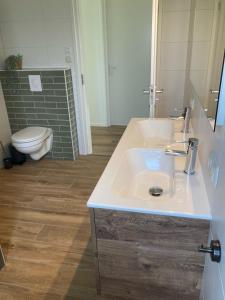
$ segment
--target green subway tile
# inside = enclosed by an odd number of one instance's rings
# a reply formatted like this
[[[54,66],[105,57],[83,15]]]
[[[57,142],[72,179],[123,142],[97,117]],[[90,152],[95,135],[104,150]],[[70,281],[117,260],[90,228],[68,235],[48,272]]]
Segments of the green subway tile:
[[[54,77],[53,80],[54,83],[61,83],[65,84],[65,78],[63,77]]]
[[[6,106],[7,108],[11,108],[15,106],[15,102],[13,102],[9,101],[11,102],[6,102]]]
[[[60,131],[65,132],[70,132],[70,126],[60,126]]]
[[[28,119],[29,116],[28,115],[24,113],[19,113],[21,114],[15,114],[15,118],[20,119]]]
[[[71,136],[67,137],[63,137],[65,136],[61,137],[60,138],[61,143],[71,143]]]
[[[51,127],[54,133],[54,135],[59,136],[60,134],[60,126],[51,125]]]
[[[23,96],[32,95],[32,92],[30,90],[26,90],[22,89],[17,91],[19,95]]]
[[[40,75],[40,71],[30,70],[26,70],[28,71],[24,71],[18,72],[18,77],[28,77],[30,75]]]
[[[64,90],[66,89],[65,84],[43,84],[43,89],[46,90]]]
[[[66,96],[67,94],[66,90],[54,90],[54,94],[57,96]]]
[[[52,142],[57,143],[61,142],[61,138],[59,137],[54,136],[54,141]]]
[[[55,120],[48,120],[49,125],[56,125],[65,126],[69,126],[69,121]]]
[[[46,111],[46,109],[44,108],[25,108],[25,112],[27,113],[31,113],[35,114],[40,113],[45,113]]]
[[[72,143],[70,147],[64,147],[63,146],[62,151],[65,155],[65,153],[71,153],[72,151]]]
[[[44,107],[49,108],[57,108],[57,104],[53,102],[44,102]]]
[[[67,159],[69,160],[73,160],[73,154],[71,150],[71,153],[61,153],[53,152],[53,157],[58,159],[67,160]]]
[[[35,101],[34,103],[35,107],[40,108],[38,107],[43,108],[44,108],[44,103],[46,102],[42,101]]]
[[[50,71],[41,71],[41,76],[45,77],[48,76],[46,77],[52,76],[50,77],[60,76],[64,76],[64,71],[62,70],[54,70]]]
[[[59,137],[66,137],[71,138],[71,134],[70,131],[65,132],[61,132],[60,129],[60,128],[61,127],[57,126],[58,129],[55,133],[56,136]],[[51,128],[55,128],[56,126],[51,125]]]
[[[2,89],[5,90],[15,90],[20,89],[20,84],[19,84],[5,83],[7,84],[2,84]]]
[[[48,125],[47,120],[27,120],[28,124],[30,125],[43,126],[47,126]]]
[[[42,75],[41,80],[41,81],[44,85],[45,84],[53,83],[54,81],[54,79],[49,77],[43,77]]]
[[[27,121],[28,120],[21,119],[17,119],[13,121],[16,125],[24,125],[28,124]]]
[[[45,101],[48,102],[53,102],[51,101],[58,102],[67,102],[67,98],[66,97],[62,97],[58,96],[60,97],[52,96],[45,96]]]
[[[24,77],[22,78],[18,78],[18,82],[21,84],[29,84],[29,80],[28,77]]]
[[[46,96],[54,96],[54,90],[43,90],[43,95]]]
[[[11,113],[8,112],[8,115],[9,119],[14,119],[16,117],[15,114]]]
[[[22,97],[23,101],[29,101],[36,102],[40,101],[44,102],[44,96],[36,96],[33,95],[29,96],[24,96]]]
[[[37,115],[38,120],[39,119],[54,120],[56,119],[56,115],[52,114],[42,113],[44,114],[40,113],[38,114]]]
[[[69,115],[67,114],[62,114],[57,116],[58,120],[64,120],[65,122],[65,120],[69,121]]]
[[[24,113],[25,111],[25,109],[24,108],[10,107],[8,109],[9,114],[10,113]]]
[[[63,103],[59,102],[61,103],[57,103],[57,108],[67,108],[67,103],[65,102]]]
[[[52,149],[53,153],[55,152],[60,153],[64,152],[63,151],[63,148],[57,147],[57,143],[56,142]]]
[[[56,109],[52,108],[46,108],[46,112],[52,114],[67,114],[68,112],[68,110],[67,109],[59,108],[54,108]]]
[[[31,108],[34,107],[34,103],[33,102],[29,102],[28,101],[24,102],[17,102],[13,103],[15,104],[15,108],[16,107]]]
[[[19,85],[21,86],[18,88],[22,89],[25,89],[30,91],[30,85],[28,83],[24,83]]]

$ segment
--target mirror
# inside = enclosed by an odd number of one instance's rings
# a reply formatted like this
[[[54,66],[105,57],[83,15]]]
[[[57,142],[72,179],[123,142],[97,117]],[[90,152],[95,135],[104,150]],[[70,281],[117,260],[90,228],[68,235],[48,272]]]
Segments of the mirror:
[[[225,44],[225,0],[200,1],[192,1],[192,7],[190,19],[190,39],[191,43],[190,50],[190,80],[198,96],[212,127],[214,128],[218,104],[221,75]]]

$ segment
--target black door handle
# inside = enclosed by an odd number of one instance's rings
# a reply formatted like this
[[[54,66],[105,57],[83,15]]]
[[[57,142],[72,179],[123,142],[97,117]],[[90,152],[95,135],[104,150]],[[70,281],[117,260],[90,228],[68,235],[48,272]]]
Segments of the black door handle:
[[[210,244],[210,247],[204,247],[202,244],[199,248],[198,251],[204,253],[209,253],[213,262],[215,262],[219,263],[221,260],[221,245],[219,240],[212,240]]]

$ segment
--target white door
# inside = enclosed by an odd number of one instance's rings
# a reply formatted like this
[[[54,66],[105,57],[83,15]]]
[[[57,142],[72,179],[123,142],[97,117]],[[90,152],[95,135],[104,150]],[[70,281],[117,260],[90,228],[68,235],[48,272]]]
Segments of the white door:
[[[142,92],[145,89],[149,90],[151,67],[151,51],[152,5],[153,0],[106,0],[107,41],[108,51],[109,77],[109,99],[110,121],[111,125],[126,125],[132,117],[149,117],[149,93]]]

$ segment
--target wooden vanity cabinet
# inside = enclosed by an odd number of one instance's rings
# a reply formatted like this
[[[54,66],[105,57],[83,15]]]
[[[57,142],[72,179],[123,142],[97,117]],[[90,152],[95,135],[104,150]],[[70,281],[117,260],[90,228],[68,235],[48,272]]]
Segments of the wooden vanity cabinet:
[[[204,266],[205,256],[197,251],[200,244],[207,244],[209,231],[209,221],[207,220],[185,218],[127,212],[99,209],[91,209],[92,233],[96,264],[97,292],[102,295],[110,295],[121,299],[138,300],[199,300],[202,275]]]

